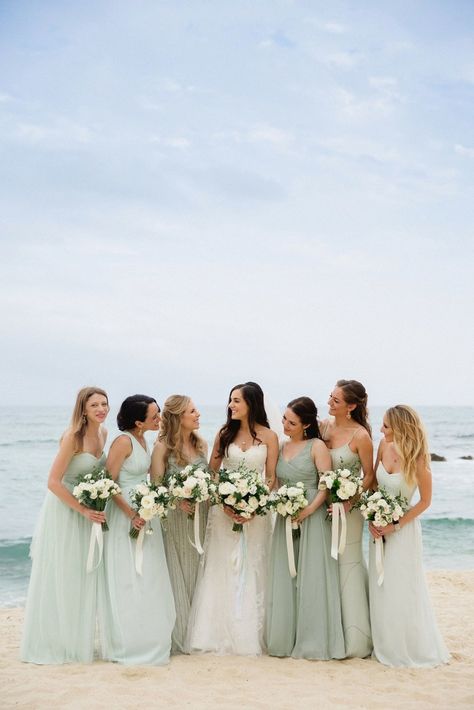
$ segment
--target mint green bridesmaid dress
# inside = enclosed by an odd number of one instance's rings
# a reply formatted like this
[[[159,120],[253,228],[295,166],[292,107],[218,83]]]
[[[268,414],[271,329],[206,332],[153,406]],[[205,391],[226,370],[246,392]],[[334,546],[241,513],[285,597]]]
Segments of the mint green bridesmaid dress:
[[[272,542],[268,590],[267,594],[266,639],[268,654],[276,656],[324,660],[345,658],[346,654],[341,614],[338,564],[330,555],[331,538],[329,525],[326,520],[326,506],[322,505],[300,525],[301,537],[293,542],[298,576],[293,579],[289,574],[285,529],[285,518],[277,514]],[[277,464],[276,473],[280,484],[294,485],[301,480],[306,486],[308,503],[312,502],[317,494],[318,474],[311,455],[313,440],[309,440],[302,450],[289,461],[285,461],[281,452]]]
[[[59,664],[71,662],[89,663],[93,660],[96,628],[97,592],[99,568],[87,573],[86,568],[92,524],[89,520],[71,508],[48,490],[39,518],[31,546],[32,568],[26,605],[24,626],[20,649],[20,656],[22,661],[40,664]],[[80,476],[89,473],[95,466],[105,464],[105,455],[98,459],[88,452],[82,452],[73,456],[62,479],[63,484],[71,493]]]
[[[347,527],[346,547],[344,552],[338,556],[342,611],[342,616],[347,657],[365,658],[372,653],[372,642],[369,612],[368,585],[368,574],[362,548],[362,539],[364,520],[358,509],[353,509],[346,515]],[[351,450],[350,443],[351,439],[347,444],[329,450],[331,455],[333,469],[355,466],[360,472],[361,462],[359,456]]]
[[[374,646],[373,656],[381,663],[394,667],[430,667],[448,662],[449,654],[437,626],[424,574],[421,526],[418,517],[386,537],[384,545],[384,581],[380,587],[377,582],[378,576],[375,557],[375,544],[371,543],[369,547],[369,579],[371,620]],[[410,502],[416,490],[416,485],[409,486],[401,472],[389,474],[380,462],[376,472],[378,485],[384,488],[393,495],[402,495]]]
[[[144,536],[142,575],[138,574],[135,567],[136,540],[129,537],[131,519],[112,501],[109,505],[107,516],[110,531],[105,536],[103,573],[99,587],[99,627],[104,659],[128,665],[162,665],[169,662],[171,635],[175,622],[175,608],[165,555],[160,521],[156,517],[152,522],[153,534]],[[132,451],[129,457],[125,459],[117,480],[124,498],[129,503],[129,493],[137,484],[146,480],[151,460],[150,455],[129,432],[123,432],[131,439]]]
[[[164,527],[163,535],[166,555],[176,609],[176,621],[172,636],[172,646],[171,653],[176,654],[185,653],[185,641],[192,601],[201,557],[191,543],[194,539],[193,519],[180,509],[169,511]],[[199,504],[200,533],[202,545],[206,528],[208,512],[208,503]],[[185,465],[179,465],[170,456],[163,480],[164,485],[168,485],[169,477],[183,469]],[[203,456],[199,456],[190,463],[195,464],[201,464],[207,468],[207,459]]]

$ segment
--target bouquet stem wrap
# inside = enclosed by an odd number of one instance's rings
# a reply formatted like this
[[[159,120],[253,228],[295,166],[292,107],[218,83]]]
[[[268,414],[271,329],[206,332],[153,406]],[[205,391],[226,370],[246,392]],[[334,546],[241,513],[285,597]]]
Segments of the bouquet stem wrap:
[[[286,541],[288,560],[289,572],[291,577],[295,578],[297,574],[295,563],[294,552],[293,539],[292,518],[288,515],[285,521],[285,527]]]
[[[342,554],[345,549],[346,543],[347,525],[344,504],[335,502],[337,503],[332,503],[332,525],[331,548],[331,557],[336,560],[338,559],[338,554]],[[341,524],[341,534],[339,540],[339,519]]]
[[[236,593],[236,618],[240,619],[242,614],[242,598],[245,585],[247,548],[247,532],[245,525],[239,536],[239,540],[231,559],[233,568],[238,573],[238,583]]]
[[[87,568],[87,573],[90,573],[99,566],[102,558],[103,548],[103,537],[102,524],[95,522],[92,523],[89,547],[86,570]],[[94,566],[94,554],[96,544],[97,544],[99,555],[98,563]]]
[[[136,545],[135,556],[135,568],[138,575],[142,576],[143,566],[143,548],[145,533],[145,525],[140,530],[138,534]]]
[[[384,579],[384,542],[383,537],[375,538],[375,557],[376,561],[377,581],[378,586],[382,586]]]

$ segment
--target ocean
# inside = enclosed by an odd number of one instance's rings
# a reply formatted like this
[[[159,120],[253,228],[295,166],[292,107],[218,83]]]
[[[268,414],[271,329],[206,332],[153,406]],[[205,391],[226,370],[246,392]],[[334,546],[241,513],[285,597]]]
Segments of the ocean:
[[[45,494],[49,468],[57,451],[59,438],[67,426],[72,410],[67,407],[12,406],[0,408],[0,607],[24,606],[30,569],[29,547],[36,520]],[[432,462],[433,482],[433,505],[422,515],[425,566],[429,569],[472,569],[474,565],[474,516],[472,506],[474,490],[474,460],[464,460],[462,456],[474,456],[474,407],[419,407],[418,411],[422,417],[429,435],[431,451],[447,459],[443,462]],[[215,435],[225,416],[225,407],[201,406],[201,434],[211,445]],[[384,407],[372,407],[371,412],[375,448],[381,437],[379,430]],[[109,431],[108,445],[118,433],[115,424],[116,407],[112,406],[107,424]],[[151,445],[155,435],[149,432],[148,440]],[[366,553],[369,541],[367,535],[364,544]]]

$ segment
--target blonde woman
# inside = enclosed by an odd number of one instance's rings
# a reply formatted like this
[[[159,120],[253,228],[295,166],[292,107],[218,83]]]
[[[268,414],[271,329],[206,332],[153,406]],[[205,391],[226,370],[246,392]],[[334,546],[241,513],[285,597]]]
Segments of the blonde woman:
[[[105,391],[96,387],[85,387],[78,392],[70,425],[61,438],[59,450],[49,472],[47,493],[36,529],[31,554],[33,562],[26,606],[25,622],[20,652],[21,660],[39,664],[60,664],[70,662],[89,662],[93,660],[96,624],[98,569],[88,573],[86,569],[92,522],[100,523],[105,521],[105,513],[91,510],[80,504],[71,493],[79,477],[92,471],[96,466],[105,464],[104,448],[107,434],[103,424],[109,411],[108,397]]]
[[[369,574],[371,622],[375,656],[380,662],[390,666],[421,667],[434,666],[448,661],[449,655],[437,627],[425,581],[422,563],[422,538],[419,517],[431,504],[432,485],[427,438],[418,414],[407,405],[396,405],[385,412],[381,429],[384,437],[379,447],[375,468],[378,485],[394,495],[401,494],[410,502],[417,489],[420,498],[397,523],[380,528],[370,524],[369,529],[373,539],[384,537],[384,578],[382,586],[378,586],[375,559],[375,545],[370,545]]]
[[[181,395],[171,395],[165,402],[162,414],[160,433],[153,451],[151,473],[154,480],[163,480],[165,485],[172,474],[190,464],[201,464],[207,467],[207,445],[198,434],[200,414],[190,397]],[[166,554],[175,601],[177,616],[172,638],[172,654],[185,653],[184,645],[190,610],[195,588],[200,556],[190,542],[193,536],[192,516],[194,512],[193,504],[188,501],[182,501],[177,509],[169,512],[164,536]],[[204,503],[199,506],[200,530],[202,535],[206,528],[208,508]]]

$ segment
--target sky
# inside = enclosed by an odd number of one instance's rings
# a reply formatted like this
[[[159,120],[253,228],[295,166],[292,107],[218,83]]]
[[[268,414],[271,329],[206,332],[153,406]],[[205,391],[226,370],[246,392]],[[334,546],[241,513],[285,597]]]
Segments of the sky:
[[[370,404],[473,405],[473,195],[474,3],[455,0],[358,1],[284,0],[150,0],[108,1],[0,0],[0,196],[1,404],[68,404],[82,385],[104,386],[114,402],[138,391],[162,400],[171,393],[190,394],[199,405],[224,403],[232,384],[255,379],[280,404],[304,393],[324,403],[337,378],[358,379],[366,385]]]

